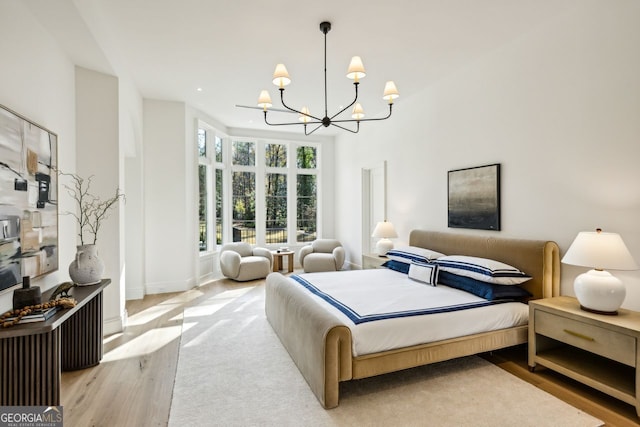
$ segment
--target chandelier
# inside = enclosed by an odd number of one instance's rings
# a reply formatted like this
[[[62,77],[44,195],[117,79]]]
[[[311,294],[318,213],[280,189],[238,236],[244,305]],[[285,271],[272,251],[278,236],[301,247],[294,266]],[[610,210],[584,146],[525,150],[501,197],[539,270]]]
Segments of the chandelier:
[[[299,122],[273,123],[268,121],[268,108],[272,106],[271,98],[267,90],[262,90],[258,100],[258,106],[263,108],[265,124],[272,126],[304,125],[305,135],[310,135],[321,127],[334,126],[353,133],[359,132],[360,122],[385,120],[391,117],[393,102],[400,95],[393,81],[386,81],[382,99],[388,101],[389,111],[385,117],[365,119],[364,110],[358,101],[358,87],[360,80],[366,76],[365,70],[360,56],[353,57],[348,68],[346,77],[353,80],[355,96],[352,102],[333,115],[329,117],[327,103],[327,69],[326,65],[327,59],[327,40],[326,36],[331,28],[331,22],[322,22],[319,27],[324,36],[324,117],[321,118],[312,114],[306,106],[299,110],[292,108],[285,103],[284,98],[285,87],[292,82],[284,64],[277,64],[273,77],[273,83],[279,88],[281,103],[288,111],[299,114]],[[353,106],[351,119],[340,119],[336,117]],[[343,125],[347,123],[355,123],[355,129],[351,129]],[[313,127],[309,132],[307,125]]]

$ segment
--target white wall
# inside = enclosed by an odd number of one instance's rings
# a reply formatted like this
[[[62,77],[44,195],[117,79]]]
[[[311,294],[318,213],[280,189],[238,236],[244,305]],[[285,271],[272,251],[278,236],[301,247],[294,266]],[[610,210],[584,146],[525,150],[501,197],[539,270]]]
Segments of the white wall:
[[[122,189],[122,169],[120,149],[120,114],[118,78],[112,76],[80,67],[76,67],[76,130],[77,144],[76,151],[77,161],[76,172],[85,179],[92,177],[90,192],[103,200],[113,196],[118,188]],[[123,273],[124,265],[123,242],[120,238],[120,232],[124,227],[123,208],[120,206],[110,211],[102,222],[96,242],[99,256],[105,264],[104,277],[111,277],[111,284],[104,290],[104,312],[105,334],[122,331],[125,322],[124,291]],[[91,235],[86,237],[85,244],[92,243]]]
[[[193,247],[198,243],[193,238],[192,220],[189,213],[196,208],[191,195],[192,170],[194,165],[189,168],[186,154],[187,138],[186,105],[180,102],[148,100],[144,101],[144,230],[146,293],[159,293],[186,290],[196,285]]]
[[[394,107],[394,116],[388,121],[363,125],[360,134],[340,136],[336,144],[336,193],[337,233],[347,247],[350,259],[359,264],[361,240],[358,215],[352,215],[355,200],[360,200],[360,168],[384,160],[388,160],[388,216],[401,236],[395,243],[406,242],[411,229],[418,228],[496,236],[556,240],[564,253],[579,231],[601,228],[621,234],[637,262],[640,258],[640,94],[640,2],[629,0],[610,2],[586,0],[578,3],[575,9],[554,19],[416,94],[403,94]],[[490,164],[502,164],[502,232],[447,229],[447,170]],[[623,307],[640,310],[640,272],[612,272],[627,284],[627,296]],[[573,278],[587,269],[562,265],[562,293],[573,295]]]
[[[3,1],[0,6],[0,55],[3,59],[0,68],[0,103],[58,134],[58,164],[61,169],[75,171],[75,135],[74,66],[21,2]],[[32,281],[33,285],[40,286],[42,290],[46,290],[68,279],[67,267],[75,255],[75,222],[71,216],[59,216],[59,271]],[[13,289],[0,293],[0,313],[11,308]],[[60,196],[59,211],[69,210],[73,208],[72,200]]]

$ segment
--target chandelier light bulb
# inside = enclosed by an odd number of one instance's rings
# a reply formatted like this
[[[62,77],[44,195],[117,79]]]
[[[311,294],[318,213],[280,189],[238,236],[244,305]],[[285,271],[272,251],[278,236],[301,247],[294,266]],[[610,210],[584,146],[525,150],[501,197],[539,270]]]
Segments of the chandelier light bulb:
[[[361,59],[359,56],[353,56],[348,68],[347,78],[352,79],[357,83],[360,79],[365,77],[366,73]]]
[[[387,81],[385,85],[383,96],[383,99],[387,101],[391,104],[393,103],[393,100],[399,97],[399,93],[393,81]]]
[[[358,120],[359,120],[365,117],[364,111],[360,103],[356,103],[352,111],[352,118]]]
[[[305,106],[301,109],[301,112],[304,114],[300,114],[299,119],[301,122],[306,123],[310,122],[312,119],[312,117],[308,116],[311,114],[310,113],[309,109]]]
[[[291,83],[291,80],[285,65],[280,63],[281,64],[277,64],[276,68],[273,75],[273,84],[281,88]]]
[[[258,106],[261,107],[266,111],[266,109],[272,106],[272,102],[269,94],[267,90],[262,90],[260,93],[258,101]]]

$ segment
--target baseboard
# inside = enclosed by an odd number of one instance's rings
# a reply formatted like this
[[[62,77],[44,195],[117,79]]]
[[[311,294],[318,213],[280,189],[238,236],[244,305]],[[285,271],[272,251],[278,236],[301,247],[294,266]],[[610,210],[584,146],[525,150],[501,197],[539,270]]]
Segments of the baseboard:
[[[103,320],[103,335],[107,336],[124,331],[124,328],[126,324],[127,314],[126,309],[122,315],[109,318]]]
[[[159,294],[171,292],[182,292],[191,289],[196,286],[195,280],[189,279],[182,282],[165,282],[147,283],[145,287],[145,295],[154,294]]]
[[[142,288],[137,288],[131,289],[127,288],[125,291],[125,299],[128,300],[134,300],[143,299],[145,294],[144,289]]]

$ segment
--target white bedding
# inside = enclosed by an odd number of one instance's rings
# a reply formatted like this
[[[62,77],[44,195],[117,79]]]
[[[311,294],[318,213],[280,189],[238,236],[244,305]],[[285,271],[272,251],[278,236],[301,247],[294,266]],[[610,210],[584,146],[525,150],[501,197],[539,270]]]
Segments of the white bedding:
[[[353,345],[353,356],[359,356],[393,349],[527,324],[528,320],[528,305],[517,302],[511,302],[450,312],[402,317],[371,321],[355,324],[347,315],[318,296],[310,292],[316,302],[337,316],[351,329]],[[363,315],[418,309],[440,303],[447,305],[481,302],[485,300],[466,292],[441,285],[435,287],[412,280],[405,274],[387,269],[372,269],[335,272],[301,274],[299,276],[311,283],[323,292],[346,300],[350,306]]]

